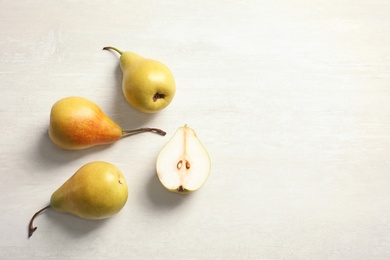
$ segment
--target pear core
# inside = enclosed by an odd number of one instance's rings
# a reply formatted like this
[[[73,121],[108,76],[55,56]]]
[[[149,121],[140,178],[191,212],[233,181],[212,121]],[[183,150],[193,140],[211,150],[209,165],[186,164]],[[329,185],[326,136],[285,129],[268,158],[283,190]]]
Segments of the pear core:
[[[186,125],[179,128],[173,136],[161,150],[158,156],[156,164],[156,169],[158,177],[163,186],[172,192],[187,193],[197,190],[204,185],[209,176],[211,165],[209,154],[201,143],[193,129],[192,129]]]

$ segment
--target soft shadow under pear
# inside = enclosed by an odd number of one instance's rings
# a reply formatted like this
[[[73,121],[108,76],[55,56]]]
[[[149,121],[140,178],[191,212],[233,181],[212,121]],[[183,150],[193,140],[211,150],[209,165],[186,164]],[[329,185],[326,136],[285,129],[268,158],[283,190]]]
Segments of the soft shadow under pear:
[[[48,209],[45,213],[43,213],[47,215],[46,221],[50,224],[59,227],[60,231],[52,231],[55,232],[60,232],[67,236],[74,238],[79,238],[84,236],[103,227],[111,218],[99,220],[89,220],[85,219],[69,214],[58,212],[52,209]],[[36,220],[36,225],[38,228],[37,232],[39,232],[39,226],[45,225],[43,218]]]
[[[171,192],[164,188],[157,177],[156,173],[151,173],[149,181],[147,184],[146,191],[149,199],[155,208],[166,209],[172,209],[178,206],[184,202],[190,200],[193,194],[180,194]]]
[[[66,150],[61,148],[57,146],[51,141],[49,136],[47,130],[42,132],[37,141],[37,149],[32,150],[31,156],[35,158],[35,161],[39,162],[38,165],[44,165],[50,171],[57,167],[78,159],[84,156],[94,154],[109,148],[116,144],[99,145],[85,149],[81,150]]]

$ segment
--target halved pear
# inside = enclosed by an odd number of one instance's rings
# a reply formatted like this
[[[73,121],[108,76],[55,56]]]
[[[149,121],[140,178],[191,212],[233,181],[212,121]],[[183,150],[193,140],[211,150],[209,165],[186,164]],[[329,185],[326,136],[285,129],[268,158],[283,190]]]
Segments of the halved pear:
[[[198,190],[205,183],[209,176],[211,167],[211,161],[208,153],[198,138],[194,130],[186,125],[179,127],[173,136],[165,145],[159,153],[156,164],[156,168],[158,177],[163,186],[170,191],[181,193],[188,193]]]

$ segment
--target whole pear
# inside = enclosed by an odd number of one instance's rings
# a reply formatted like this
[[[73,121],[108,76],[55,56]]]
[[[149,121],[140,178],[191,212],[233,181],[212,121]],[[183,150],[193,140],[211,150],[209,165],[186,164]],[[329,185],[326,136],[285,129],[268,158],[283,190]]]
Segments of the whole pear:
[[[169,68],[161,62],[154,60],[145,58],[133,52],[123,52],[113,47],[108,46],[103,48],[103,50],[114,50],[120,54],[120,64],[123,74],[122,90],[128,103],[141,112],[149,113],[153,113],[163,109],[169,105],[175,95],[176,87],[173,75]]]
[[[88,148],[93,146],[112,143],[124,137],[144,132],[153,132],[161,135],[165,135],[165,132],[159,129],[153,128],[143,128],[132,130],[124,130],[104,113],[95,103],[83,97],[71,96],[62,99],[56,102],[52,107],[50,115],[49,135],[51,140],[60,147],[65,149],[76,150]]]
[[[37,228],[33,226],[33,221],[38,214],[46,209],[51,208],[57,211],[72,214],[85,219],[95,220],[108,218],[118,213],[125,206],[128,196],[128,189],[126,181],[120,170],[114,165],[110,163],[101,161],[96,161],[84,165],[79,169],[61,186],[52,194],[50,201],[50,205],[37,212],[31,219],[29,227],[29,238]]]
[[[208,178],[210,173],[211,165],[209,154],[198,138],[194,130],[186,125],[179,127],[175,133],[171,138],[164,146],[158,154],[156,165],[156,169],[158,177],[163,186],[170,191],[184,194],[195,191],[202,187]]]

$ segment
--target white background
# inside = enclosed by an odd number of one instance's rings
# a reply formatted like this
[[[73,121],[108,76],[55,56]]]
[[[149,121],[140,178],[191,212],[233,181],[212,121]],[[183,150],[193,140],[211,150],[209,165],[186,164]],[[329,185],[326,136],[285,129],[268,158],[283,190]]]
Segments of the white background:
[[[390,3],[386,0],[341,0],[183,1],[59,1],[0,1],[0,111],[1,115],[0,154],[1,175],[0,259],[105,259],[109,258],[128,259],[390,259]],[[33,237],[27,239],[27,224],[35,212],[48,204],[51,194],[81,166],[96,159],[115,163],[123,172],[129,185],[129,201],[119,214],[105,221],[90,221],[48,210],[34,221],[38,228]],[[160,127],[169,133],[164,137],[148,133],[123,139],[113,145],[97,147],[81,151],[64,151],[52,144],[47,134],[51,106],[59,99],[71,95],[83,96],[97,103],[105,113],[126,129],[148,126]],[[155,162],[159,151],[178,127],[186,124],[193,128],[209,152],[212,160],[212,174],[202,189],[188,196],[173,194],[163,189],[155,175]],[[138,113],[127,104],[121,91],[122,76],[115,53],[101,50],[108,45],[162,61],[171,68],[177,82],[177,94],[168,108],[153,115]]]

